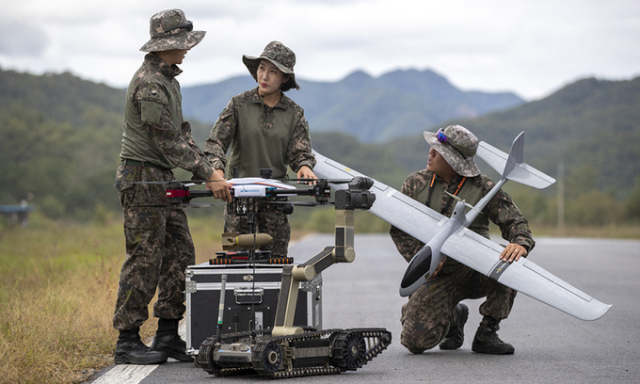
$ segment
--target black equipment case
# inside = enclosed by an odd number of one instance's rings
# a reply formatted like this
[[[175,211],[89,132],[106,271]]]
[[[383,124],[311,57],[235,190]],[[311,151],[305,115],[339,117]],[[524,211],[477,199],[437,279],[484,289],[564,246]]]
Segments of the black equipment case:
[[[222,334],[249,331],[255,317],[255,330],[273,328],[282,276],[283,266],[260,263],[255,263],[223,265],[212,265],[208,262],[188,267],[185,273],[186,287],[186,332],[187,354],[197,355],[201,344],[206,338],[216,335],[219,307],[222,275],[227,275]],[[322,277],[319,273],[311,282],[301,282],[294,321],[295,326],[309,328],[322,329]]]

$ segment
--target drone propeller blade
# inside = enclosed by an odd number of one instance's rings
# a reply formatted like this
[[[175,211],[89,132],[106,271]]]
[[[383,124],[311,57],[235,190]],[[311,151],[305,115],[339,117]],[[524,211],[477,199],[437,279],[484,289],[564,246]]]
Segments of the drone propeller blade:
[[[148,184],[152,185],[155,184],[162,185],[170,183],[171,182],[165,181],[141,181],[137,182],[133,182],[133,184]]]
[[[203,184],[211,182],[216,182],[229,181],[225,179],[223,180],[195,180],[183,181],[179,181],[179,183],[187,183],[198,184]]]
[[[143,207],[158,207],[162,208],[167,207],[192,207],[196,208],[203,207],[207,207],[219,205],[225,205],[228,203],[187,203],[183,204],[150,204],[132,205],[128,207],[130,208]]]
[[[134,184],[167,184],[176,183],[187,186],[204,184],[209,182],[213,182],[228,181],[226,180],[183,180],[181,181],[176,180],[172,181],[144,181],[134,182]]]
[[[304,178],[297,178],[293,179],[275,179],[281,182],[301,182],[322,181],[326,181],[327,183],[338,184],[345,184],[351,182],[351,179],[324,179],[320,178],[316,179]]]
[[[148,207],[166,207],[171,206],[168,204],[143,204],[139,205],[131,205],[127,207],[129,208]]]
[[[316,206],[320,205],[319,203],[307,201],[272,201],[268,204],[284,205],[286,204],[298,206]]]
[[[207,207],[219,205],[225,205],[228,203],[189,203],[185,204],[181,204],[181,206],[186,207],[200,208],[201,207]]]

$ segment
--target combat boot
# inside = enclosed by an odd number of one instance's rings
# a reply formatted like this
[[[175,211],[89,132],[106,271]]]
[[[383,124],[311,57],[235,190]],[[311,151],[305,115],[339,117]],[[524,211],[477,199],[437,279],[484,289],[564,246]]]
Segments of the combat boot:
[[[167,355],[167,356],[182,362],[193,362],[193,358],[186,354],[186,343],[181,338],[178,333],[179,319],[158,319],[158,328],[151,346],[153,350],[162,352]]]
[[[440,349],[445,350],[454,350],[459,348],[463,345],[464,337],[464,326],[468,318],[469,311],[467,305],[458,303],[454,311],[454,320],[450,326],[449,331],[444,340],[439,345]]]
[[[115,364],[128,364],[143,365],[160,364],[167,361],[167,356],[162,352],[155,351],[146,346],[141,340],[139,334],[139,328],[135,328],[130,330],[120,331],[120,335],[116,345],[115,355],[114,360]]]
[[[478,353],[497,354],[495,355],[514,354],[515,349],[512,345],[504,342],[499,338],[496,332],[499,330],[499,320],[496,320],[489,316],[485,316],[479,326],[475,335],[472,345],[472,351]]]

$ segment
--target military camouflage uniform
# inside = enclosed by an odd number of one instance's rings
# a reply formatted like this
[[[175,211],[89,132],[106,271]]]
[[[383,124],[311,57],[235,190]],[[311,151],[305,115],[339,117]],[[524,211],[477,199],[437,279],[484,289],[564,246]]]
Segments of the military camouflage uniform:
[[[279,102],[273,107],[266,105],[260,96],[257,87],[232,98],[226,108],[222,111],[205,144],[205,151],[215,169],[226,169],[227,178],[232,177],[234,168],[238,170],[238,177],[258,177],[260,169],[268,168],[272,170],[272,178],[287,178],[287,165],[296,173],[303,165],[313,169],[316,162],[312,151],[308,124],[305,118],[303,109],[283,93]],[[290,227],[286,215],[276,208],[272,208],[270,213],[260,213],[256,219],[258,232],[270,234],[274,240],[260,249],[271,251],[273,255],[287,256],[290,236]],[[282,92],[292,88],[299,88],[294,76],[295,54],[280,42],[275,41],[268,44],[260,57],[243,56],[243,61],[255,80],[258,66],[261,59],[267,59],[289,76],[289,80],[281,87]],[[225,231],[243,234],[249,230],[246,216],[237,216],[225,210]],[[226,152],[231,149],[229,164],[227,163]]]
[[[146,56],[143,64],[133,77],[127,93],[122,151],[120,156],[123,161],[117,172],[115,186],[119,193],[124,212],[124,226],[126,245],[126,258],[122,267],[113,324],[116,329],[123,331],[141,326],[149,316],[147,308],[158,287],[158,299],[154,306],[154,316],[165,319],[180,319],[185,311],[184,300],[184,272],[187,266],[195,262],[195,252],[185,213],[182,209],[163,206],[167,204],[165,189],[162,184],[145,184],[139,182],[175,181],[171,169],[177,166],[191,171],[199,179],[208,179],[214,171],[206,157],[194,142],[189,125],[182,117],[180,88],[175,76],[182,72],[177,66],[170,66],[152,52]],[[157,207],[142,207],[142,205],[157,205],[161,206]]]
[[[507,318],[513,304],[517,292],[448,257],[444,265],[430,286],[423,286],[410,296],[408,302],[403,306],[401,320],[403,327],[400,342],[413,353],[419,353],[437,346],[445,337],[453,320],[454,309],[461,300],[487,297],[486,301],[480,306],[480,314],[499,320]],[[499,191],[469,228],[488,238],[488,226],[490,221],[498,225],[502,232],[502,237],[510,242],[520,244],[529,251],[533,248],[534,244],[528,223],[510,197],[505,192]],[[442,192],[446,190],[453,194],[464,176],[458,175],[448,183],[436,176],[429,207],[450,218],[456,202],[446,205],[450,197]],[[457,195],[474,206],[496,184],[484,174],[468,178]],[[408,176],[402,187],[402,193],[424,203],[434,174],[425,169]],[[390,233],[400,253],[408,262],[423,247],[423,243],[392,226]],[[440,211],[446,207],[445,212]]]

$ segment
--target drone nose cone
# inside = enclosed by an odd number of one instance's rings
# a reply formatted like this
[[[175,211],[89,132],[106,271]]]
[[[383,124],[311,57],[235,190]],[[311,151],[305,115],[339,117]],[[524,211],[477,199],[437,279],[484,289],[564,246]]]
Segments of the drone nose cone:
[[[432,251],[430,246],[425,246],[414,256],[406,270],[400,285],[400,293],[402,297],[407,296],[419,288],[429,276],[432,259]],[[423,279],[426,274],[427,276]]]

